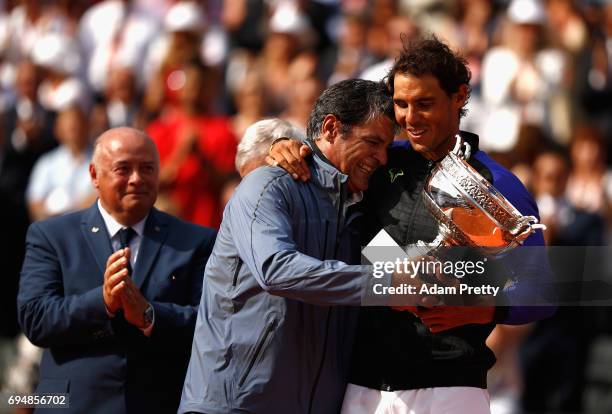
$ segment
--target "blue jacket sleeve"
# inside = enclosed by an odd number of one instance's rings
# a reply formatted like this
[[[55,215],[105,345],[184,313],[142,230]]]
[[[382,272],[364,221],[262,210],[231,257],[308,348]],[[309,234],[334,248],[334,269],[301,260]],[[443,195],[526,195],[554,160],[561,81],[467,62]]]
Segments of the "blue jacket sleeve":
[[[103,300],[102,285],[78,295],[64,295],[61,267],[54,249],[38,223],[34,223],[29,228],[26,240],[26,254],[21,274],[17,301],[19,322],[25,334],[33,344],[43,347],[62,345],[93,343],[109,336],[113,333]]]
[[[297,244],[293,232],[296,225],[291,217],[292,205],[288,198],[289,192],[299,190],[288,187],[294,183],[283,184],[281,177],[270,177],[266,183],[258,186],[241,185],[225,213],[234,242],[241,258],[252,272],[261,288],[272,294],[319,305],[361,305],[363,287],[371,273],[369,266],[350,266],[338,260],[320,260],[305,254]],[[305,231],[306,226],[317,225],[313,223],[299,223],[299,231]]]

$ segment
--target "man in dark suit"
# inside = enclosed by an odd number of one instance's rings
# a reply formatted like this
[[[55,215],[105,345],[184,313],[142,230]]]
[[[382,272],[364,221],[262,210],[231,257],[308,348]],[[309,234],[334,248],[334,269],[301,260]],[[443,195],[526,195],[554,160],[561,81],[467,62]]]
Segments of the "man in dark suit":
[[[142,132],[129,128],[116,128],[103,133],[96,142],[90,170],[92,181],[99,194],[99,200],[87,210],[35,223],[29,228],[26,244],[26,256],[22,270],[18,298],[19,321],[26,335],[34,344],[45,348],[37,393],[70,393],[70,408],[61,413],[176,413],[188,361],[205,265],[214,243],[215,231],[181,221],[153,208],[158,189],[159,157],[154,143]]]

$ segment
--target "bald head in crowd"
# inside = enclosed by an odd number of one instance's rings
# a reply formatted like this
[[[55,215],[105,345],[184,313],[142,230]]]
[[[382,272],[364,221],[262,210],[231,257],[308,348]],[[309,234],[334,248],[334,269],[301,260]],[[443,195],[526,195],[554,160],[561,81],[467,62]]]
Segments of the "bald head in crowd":
[[[132,128],[122,127],[108,130],[99,136],[95,143],[92,161],[89,169],[91,178],[94,186],[97,190],[102,207],[110,213],[112,217],[124,226],[132,226],[145,218],[156,201],[159,183],[159,156],[155,144],[144,132]]]

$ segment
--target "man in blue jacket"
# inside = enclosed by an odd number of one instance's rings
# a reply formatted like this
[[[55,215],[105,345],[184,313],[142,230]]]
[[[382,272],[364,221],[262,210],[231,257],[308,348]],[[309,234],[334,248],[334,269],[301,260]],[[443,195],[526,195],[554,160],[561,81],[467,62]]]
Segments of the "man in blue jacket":
[[[211,414],[248,413],[336,414],[340,409],[348,374],[348,364],[356,320],[355,308],[333,305],[360,305],[363,286],[373,274],[366,266],[349,266],[340,260],[351,261],[349,241],[357,239],[348,230],[347,208],[360,199],[374,170],[386,163],[387,148],[394,136],[393,110],[390,96],[384,85],[364,80],[347,80],[329,87],[316,102],[308,123],[307,138],[313,154],[308,161],[313,176],[309,182],[297,182],[281,168],[262,167],[246,176],[226,208],[216,244],[206,269],[191,358],[183,390],[179,413],[194,412]]]
[[[26,255],[22,270],[18,298],[19,321],[26,336],[36,345],[44,348],[37,394],[64,393],[69,394],[69,408],[57,405],[57,413],[169,413],[177,410],[196,318],[196,307],[200,298],[203,271],[215,239],[215,231],[181,221],[153,208],[158,189],[159,158],[154,143],[142,132],[129,128],[118,128],[104,132],[96,142],[90,174],[99,195],[98,201],[88,209],[32,224],[27,234]]]

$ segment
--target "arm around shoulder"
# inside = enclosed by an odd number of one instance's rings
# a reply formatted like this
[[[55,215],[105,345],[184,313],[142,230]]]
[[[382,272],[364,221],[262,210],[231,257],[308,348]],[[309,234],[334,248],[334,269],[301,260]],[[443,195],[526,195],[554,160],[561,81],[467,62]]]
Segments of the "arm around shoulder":
[[[282,296],[309,303],[325,305],[360,305],[363,286],[370,269],[364,266],[350,266],[338,260],[321,260],[304,252],[305,248],[296,242],[299,237],[294,232],[305,231],[312,223],[302,222],[299,202],[293,201],[302,186],[310,184],[294,182],[292,178],[286,174],[267,173],[260,170],[247,177],[250,181],[240,187],[226,211],[227,231],[241,258],[252,272],[262,289],[274,295]],[[294,216],[301,216],[296,220]]]

